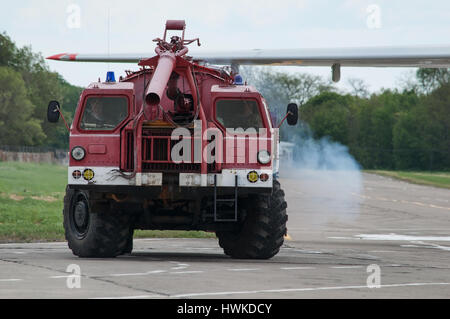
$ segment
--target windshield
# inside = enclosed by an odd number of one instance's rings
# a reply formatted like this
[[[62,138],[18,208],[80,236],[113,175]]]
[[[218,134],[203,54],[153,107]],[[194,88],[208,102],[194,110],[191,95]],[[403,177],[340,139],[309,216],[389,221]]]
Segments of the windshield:
[[[80,126],[81,129],[86,130],[114,130],[128,115],[127,97],[91,97],[87,99]]]
[[[257,102],[254,100],[237,100],[226,99],[220,100],[216,103],[216,119],[226,128],[234,129],[239,128],[246,130],[249,128],[254,128],[256,129],[264,127],[263,123]]]

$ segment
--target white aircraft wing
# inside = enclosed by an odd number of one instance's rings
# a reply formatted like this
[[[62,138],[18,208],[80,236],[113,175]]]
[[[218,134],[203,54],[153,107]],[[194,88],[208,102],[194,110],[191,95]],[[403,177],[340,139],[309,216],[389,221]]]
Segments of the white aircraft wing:
[[[445,68],[450,67],[450,46],[446,47],[363,47],[355,48],[291,49],[266,50],[262,49],[230,52],[219,52],[201,53],[193,55],[195,60],[205,61],[214,64],[264,65],[319,66],[331,66],[338,64],[342,66],[357,67],[412,67]]]
[[[281,65],[304,66],[331,66],[335,65],[355,67],[412,67],[445,68],[450,67],[450,46],[432,47],[372,47],[338,48],[308,49],[262,49],[235,51],[205,52],[193,52],[188,54],[196,61],[201,61],[213,64],[224,65]],[[128,63],[136,63],[143,59],[152,57],[154,54],[145,53],[141,54],[78,54],[65,53],[48,57],[47,59],[78,62],[105,62]]]
[[[279,65],[294,66],[332,66],[332,80],[337,83],[341,76],[341,66],[350,67],[411,67],[434,68],[450,68],[450,46],[440,47],[434,47],[373,47],[306,49],[259,49],[251,50],[190,53],[194,61],[220,65],[231,65],[234,71],[238,73],[239,65],[270,65],[275,66]],[[153,56],[149,54],[73,54],[63,53],[46,58],[55,60],[81,62],[102,62],[137,63],[141,60]]]

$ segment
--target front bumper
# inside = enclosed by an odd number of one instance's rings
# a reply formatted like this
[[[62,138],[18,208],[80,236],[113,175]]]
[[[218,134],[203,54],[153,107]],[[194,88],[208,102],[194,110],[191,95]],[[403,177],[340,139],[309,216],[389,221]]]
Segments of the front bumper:
[[[235,187],[235,180],[237,175],[238,188],[272,188],[273,182],[273,173],[271,169],[225,169],[220,173],[203,174],[195,173],[178,173],[178,185],[181,187],[214,187],[216,176],[216,187]],[[73,185],[131,186],[163,186],[164,173],[137,173],[133,175],[130,173],[121,173],[118,167],[73,167],[68,167],[68,184]],[[258,180],[251,183],[247,177],[251,171],[255,171],[258,175],[266,174],[270,177],[265,181]],[[88,181],[83,177],[83,173],[87,168],[94,172],[92,179]],[[78,171],[82,174],[77,179],[73,172]],[[175,174],[169,173],[173,176]]]

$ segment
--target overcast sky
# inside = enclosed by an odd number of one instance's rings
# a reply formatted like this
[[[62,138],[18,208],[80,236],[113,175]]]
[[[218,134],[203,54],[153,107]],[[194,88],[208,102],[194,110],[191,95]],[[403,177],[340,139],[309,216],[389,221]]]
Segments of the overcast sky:
[[[315,0],[278,0],[262,1],[238,0],[206,1],[90,0],[50,0],[2,1],[0,15],[0,32],[4,31],[20,46],[28,45],[45,56],[66,52],[81,53],[108,53],[108,46],[111,53],[155,52],[152,39],[163,36],[165,20],[170,19],[185,19],[187,24],[186,38],[199,37],[202,43],[201,50],[227,50],[263,48],[296,48],[419,45],[450,45],[450,1],[442,0],[347,0],[337,1]],[[60,73],[71,83],[82,86],[86,86],[100,77],[104,80],[108,68],[116,72],[117,78],[126,69],[136,69],[137,65],[119,64],[68,63],[49,61],[50,69]],[[348,88],[347,82],[349,78],[361,78],[368,84],[371,91],[377,91],[382,88],[398,87],[402,79],[413,73],[414,69],[396,68],[343,68],[339,88],[344,90]],[[330,77],[330,70],[326,68],[285,67],[280,69],[290,72],[305,72]],[[108,16],[110,16],[110,36],[108,42]]]

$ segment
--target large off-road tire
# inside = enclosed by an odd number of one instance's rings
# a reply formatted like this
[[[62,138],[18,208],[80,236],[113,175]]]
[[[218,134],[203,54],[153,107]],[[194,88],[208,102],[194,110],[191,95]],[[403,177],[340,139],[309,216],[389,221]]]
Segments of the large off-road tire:
[[[133,241],[134,229],[132,228],[130,228],[128,238],[127,237],[127,242],[123,252],[121,253],[126,254],[131,254],[133,249]]]
[[[115,257],[124,253],[128,248],[130,233],[130,227],[123,215],[117,210],[111,209],[109,205],[95,205],[95,207],[91,207],[89,199],[89,194],[87,191],[68,189],[67,187],[64,199],[64,209],[63,211],[64,219],[63,223],[65,231],[65,236],[69,246],[74,255],[81,257],[97,257],[102,258]]]
[[[284,198],[284,191],[281,189],[278,181],[274,181],[273,190],[272,195],[258,195],[252,198],[249,198],[247,203],[240,202],[241,206],[247,207],[247,215],[240,230],[235,232],[217,232],[216,234],[219,240],[219,244],[224,250],[225,254],[233,258],[246,259],[268,259],[276,255],[279,251],[284,241],[284,237],[287,232],[286,224],[288,219],[286,211],[287,205]]]

